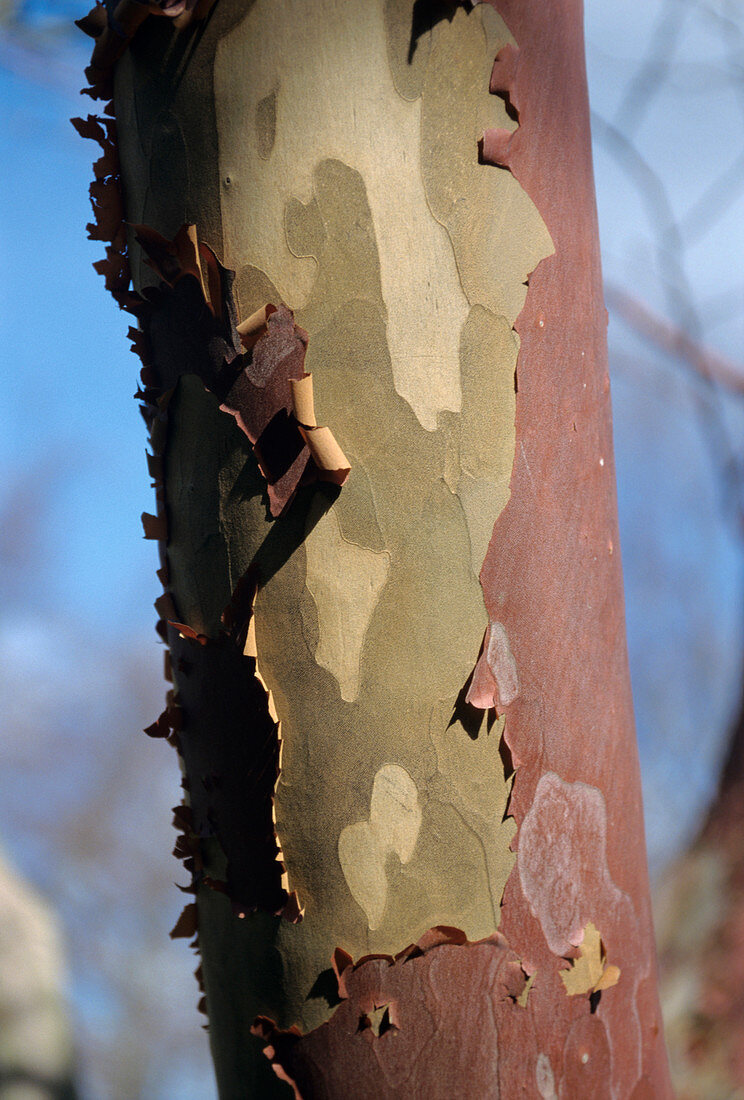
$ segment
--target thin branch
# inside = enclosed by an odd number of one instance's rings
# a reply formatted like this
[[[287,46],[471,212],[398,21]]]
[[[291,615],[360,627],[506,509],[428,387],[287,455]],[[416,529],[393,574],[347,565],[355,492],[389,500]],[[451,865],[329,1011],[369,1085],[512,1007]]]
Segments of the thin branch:
[[[727,210],[738,201],[744,188],[744,152],[711,183],[681,218],[677,227],[680,235],[684,237],[687,244],[693,243],[700,238],[717,223]]]
[[[619,128],[596,113],[592,112],[592,131],[595,138],[604,144],[634,181],[638,191],[646,207],[650,229],[656,233],[657,260],[660,272],[670,265],[673,269],[673,280],[667,286],[666,296],[670,311],[681,323],[682,319],[699,334],[701,325],[694,310],[692,290],[682,264],[683,246],[667,191],[659,176],[630,140]]]
[[[621,128],[627,122],[631,122],[633,130],[637,131],[640,122],[661,89],[672,64],[672,59],[686,15],[677,0],[667,0],[650,40],[650,46],[642,63],[627,86],[625,94],[615,114],[615,125]]]
[[[644,304],[617,285],[605,282],[605,296],[608,306],[640,335],[667,353],[683,360],[707,381],[723,386],[738,394],[744,394],[744,367],[708,348],[693,338],[680,327],[657,314]]]

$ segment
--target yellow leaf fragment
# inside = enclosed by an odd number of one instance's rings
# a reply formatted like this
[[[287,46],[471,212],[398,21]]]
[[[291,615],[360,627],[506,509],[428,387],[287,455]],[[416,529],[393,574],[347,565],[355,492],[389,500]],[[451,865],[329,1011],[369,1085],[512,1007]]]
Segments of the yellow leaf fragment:
[[[594,992],[598,992],[611,987],[618,982],[621,973],[620,968],[613,964],[609,964],[605,969],[601,978],[594,988]]]
[[[580,958],[570,961],[570,968],[559,973],[569,996],[597,992],[609,988],[617,983],[621,974],[619,968],[613,964],[607,965],[606,958],[599,930],[590,921],[585,928],[583,941],[579,946]]]

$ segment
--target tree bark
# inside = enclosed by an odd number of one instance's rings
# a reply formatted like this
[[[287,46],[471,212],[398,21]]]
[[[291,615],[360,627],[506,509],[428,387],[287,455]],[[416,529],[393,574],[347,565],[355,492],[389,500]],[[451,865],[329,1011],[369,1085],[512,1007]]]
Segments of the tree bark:
[[[662,1097],[670,1094],[658,1005],[638,769],[625,646],[605,335],[579,1],[498,0],[475,6],[406,0],[220,0],[201,21],[146,20],[116,63],[114,99],[129,247],[118,229],[106,271],[122,304],[136,314],[159,509],[145,533],[160,538],[165,595],[158,602],[175,686],[165,713],[149,732],[171,737],[184,760],[186,804],[175,812],[196,898],[174,932],[197,933],[220,1096],[421,1096]],[[317,421],[307,409],[307,372],[312,372]]]

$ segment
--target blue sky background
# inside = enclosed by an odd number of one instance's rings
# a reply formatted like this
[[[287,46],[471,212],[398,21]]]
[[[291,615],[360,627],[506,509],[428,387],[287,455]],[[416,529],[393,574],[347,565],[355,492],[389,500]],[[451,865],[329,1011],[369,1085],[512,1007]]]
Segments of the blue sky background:
[[[94,145],[80,139],[66,120],[91,108],[78,94],[88,45],[56,31],[62,16],[83,14],[85,4],[27,2],[23,28],[0,33],[0,330],[5,366],[0,404],[0,679],[5,766],[0,773],[0,836],[19,868],[49,896],[63,917],[72,961],[72,992],[87,1096],[210,1098],[213,1090],[188,950],[166,938],[182,902],[170,882],[183,876],[170,856],[169,808],[179,799],[176,756],[138,732],[160,711],[164,691],[152,603],[159,593],[154,545],[142,539],[139,513],[153,509],[146,468],[144,426],[134,400],[138,366],[124,338],[128,325],[91,266],[103,247],[84,238]],[[710,387],[611,315],[610,340],[621,525],[629,641],[652,862],[657,872],[693,836],[714,790],[742,689],[744,585],[740,464],[744,400]],[[744,242],[744,201],[736,170],[744,154],[744,82],[737,74],[743,44],[723,18],[727,5],[658,0],[635,6],[613,0],[588,0],[587,37],[601,234],[606,277],[735,362],[742,362],[741,260]],[[123,1030],[132,1036],[127,1058],[139,1067],[136,1087],[115,1047]],[[626,146],[608,137],[608,122],[626,137]]]
[[[69,124],[69,115],[87,111],[88,102],[58,88],[44,87],[0,66],[0,96],[5,108],[0,126],[0,154],[9,170],[0,178],[0,259],[5,275],[0,293],[0,324],[8,369],[2,395],[2,432],[0,436],[0,483],[7,489],[21,482],[43,501],[37,536],[44,545],[36,590],[15,593],[21,607],[54,608],[60,615],[83,619],[95,628],[138,633],[152,625],[143,590],[154,589],[152,547],[142,543],[139,513],[152,505],[144,462],[145,439],[141,417],[132,398],[136,385],[136,366],[125,339],[126,318],[104,292],[102,281],[90,265],[103,254],[101,244],[85,240],[84,226],[90,219],[88,196],[92,144],[83,142]]]

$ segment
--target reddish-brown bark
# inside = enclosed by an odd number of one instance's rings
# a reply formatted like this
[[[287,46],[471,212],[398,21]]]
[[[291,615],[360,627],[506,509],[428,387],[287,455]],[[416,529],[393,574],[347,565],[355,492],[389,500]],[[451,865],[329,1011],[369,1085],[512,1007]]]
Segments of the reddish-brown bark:
[[[546,976],[535,984],[529,1004],[542,1049],[571,1073],[571,1044],[565,1044],[577,1011],[576,1001],[561,998],[558,974],[550,966],[550,948],[591,919],[600,929],[610,958],[624,973],[617,987],[603,998],[596,1015],[612,1054],[611,1093],[628,1096],[644,1077],[660,1097],[668,1090],[655,979],[639,778],[624,635],[623,609],[603,304],[579,5],[568,1],[553,5],[549,19],[537,0],[495,0],[520,47],[510,96],[520,108],[520,126],[508,144],[508,165],[536,203],[555,243],[555,255],[543,261],[532,275],[527,300],[516,326],[522,343],[518,361],[517,444],[509,503],[497,522],[482,577],[487,607],[504,624],[520,670],[521,693],[508,711],[505,736],[517,768],[510,809],[520,825],[531,815],[538,827],[517,836],[518,863],[505,891],[502,929],[525,966]],[[601,792],[590,810],[584,783]],[[554,943],[546,942],[546,923],[552,919]],[[523,889],[530,864],[532,884],[529,898]],[[558,907],[547,891],[563,891]],[[552,772],[565,784],[545,783]]]

